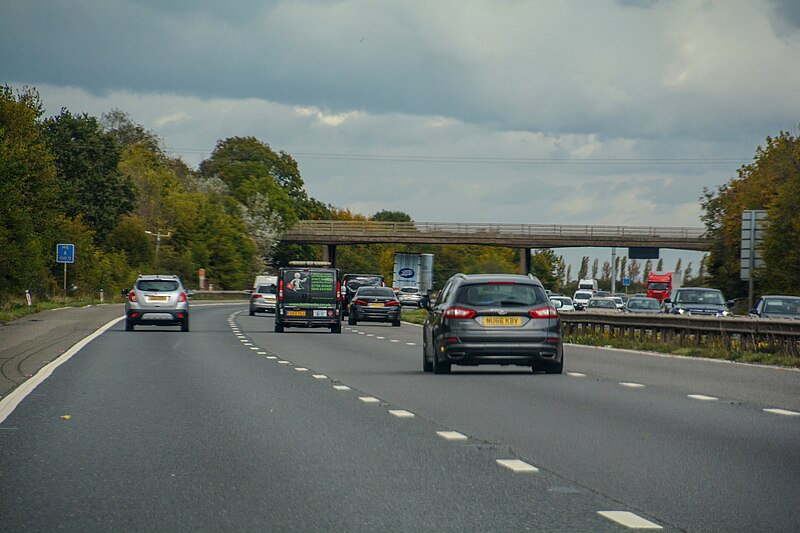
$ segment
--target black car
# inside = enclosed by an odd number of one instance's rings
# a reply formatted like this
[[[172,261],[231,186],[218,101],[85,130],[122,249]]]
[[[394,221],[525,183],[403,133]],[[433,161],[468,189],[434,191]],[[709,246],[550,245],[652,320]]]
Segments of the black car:
[[[343,303],[343,308],[346,315],[349,311],[349,305],[355,293],[362,287],[383,287],[385,284],[383,276],[378,274],[359,274],[349,273],[343,275],[341,286],[341,291]]]
[[[356,325],[358,321],[391,322],[393,326],[399,327],[401,323],[400,318],[400,303],[391,287],[362,287],[357,290],[350,303],[348,319],[348,325]]]
[[[493,364],[527,366],[550,373],[562,374],[564,361],[560,319],[539,280],[532,276],[501,274],[484,274],[474,275],[456,274],[448,280],[435,302],[428,306],[429,314],[423,326],[423,368],[424,372],[449,373],[452,365],[470,365]]]
[[[731,300],[726,302],[720,290],[698,287],[686,287],[674,290],[670,296],[663,301],[663,307],[666,313],[684,315],[709,316],[732,316],[729,307],[733,306],[735,302]]]

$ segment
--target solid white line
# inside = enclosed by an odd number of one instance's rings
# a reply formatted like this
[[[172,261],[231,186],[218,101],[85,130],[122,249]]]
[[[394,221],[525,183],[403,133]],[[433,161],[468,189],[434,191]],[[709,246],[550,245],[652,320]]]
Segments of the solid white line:
[[[534,466],[524,462],[520,460],[513,460],[499,459],[495,462],[503,467],[508,469],[515,473],[534,473],[540,470]]]
[[[631,388],[643,388],[644,386],[643,384],[626,382],[621,382],[620,385],[623,386]]]
[[[371,404],[381,403],[379,399],[374,397],[359,397],[358,399],[364,403]]]
[[[719,399],[715,397],[714,397],[697,394],[690,394],[686,397],[693,399],[703,401],[716,401]]]
[[[631,529],[662,529],[664,528],[633,513],[625,511],[600,511],[597,513],[608,519]]]
[[[394,416],[398,418],[411,418],[415,417],[414,413],[404,410],[389,410],[389,413],[393,416]]]
[[[458,441],[467,440],[468,437],[460,433],[453,431],[437,431],[436,434],[440,437],[446,440],[451,441]]]
[[[108,322],[93,333],[79,341],[63,354],[43,367],[33,376],[15,389],[0,401],[0,424],[11,414],[20,402],[24,399],[41,383],[51,375],[53,371],[67,361],[93,340],[125,318],[126,317],[122,316]]]
[[[342,391],[350,390],[350,387],[349,387],[345,385],[334,385],[333,388],[337,390]]]
[[[788,416],[800,416],[800,412],[789,411],[789,410],[770,408],[772,409],[763,409],[764,412],[781,415]]]
[[[567,372],[567,375],[574,377],[586,377],[586,374],[575,372]]]

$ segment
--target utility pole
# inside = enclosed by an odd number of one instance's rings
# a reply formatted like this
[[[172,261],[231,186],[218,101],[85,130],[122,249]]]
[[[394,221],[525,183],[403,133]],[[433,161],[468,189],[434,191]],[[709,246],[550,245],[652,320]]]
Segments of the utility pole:
[[[611,258],[611,292],[613,295],[616,291],[616,247],[612,247]]]
[[[159,228],[156,233],[150,232],[152,231],[145,230],[145,233],[156,237],[156,249],[154,267],[157,271],[158,267],[158,261],[160,245],[162,238],[168,239],[171,235],[171,230],[164,235]]]

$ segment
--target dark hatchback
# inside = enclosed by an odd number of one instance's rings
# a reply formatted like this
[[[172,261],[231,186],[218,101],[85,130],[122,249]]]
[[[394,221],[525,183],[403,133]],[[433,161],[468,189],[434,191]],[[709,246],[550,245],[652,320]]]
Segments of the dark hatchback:
[[[358,321],[391,322],[393,326],[399,327],[401,325],[400,318],[400,303],[391,287],[361,287],[357,291],[350,302],[348,320],[348,325],[356,325]]]
[[[470,366],[488,364],[530,366],[535,371],[557,374],[562,373],[564,361],[560,319],[539,280],[532,276],[500,274],[485,274],[473,275],[457,274],[450,278],[434,303],[428,306],[429,312],[423,328],[423,371],[441,374],[449,373],[453,364]]]

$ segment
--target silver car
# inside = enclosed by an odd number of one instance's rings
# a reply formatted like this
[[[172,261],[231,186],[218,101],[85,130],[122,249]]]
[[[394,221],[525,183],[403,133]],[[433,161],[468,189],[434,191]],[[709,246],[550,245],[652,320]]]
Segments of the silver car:
[[[133,288],[123,290],[123,295],[127,296],[125,307],[125,331],[134,331],[134,327],[138,325],[179,326],[184,333],[189,331],[189,293],[183,285],[179,277],[174,275],[140,275],[134,284]]]

